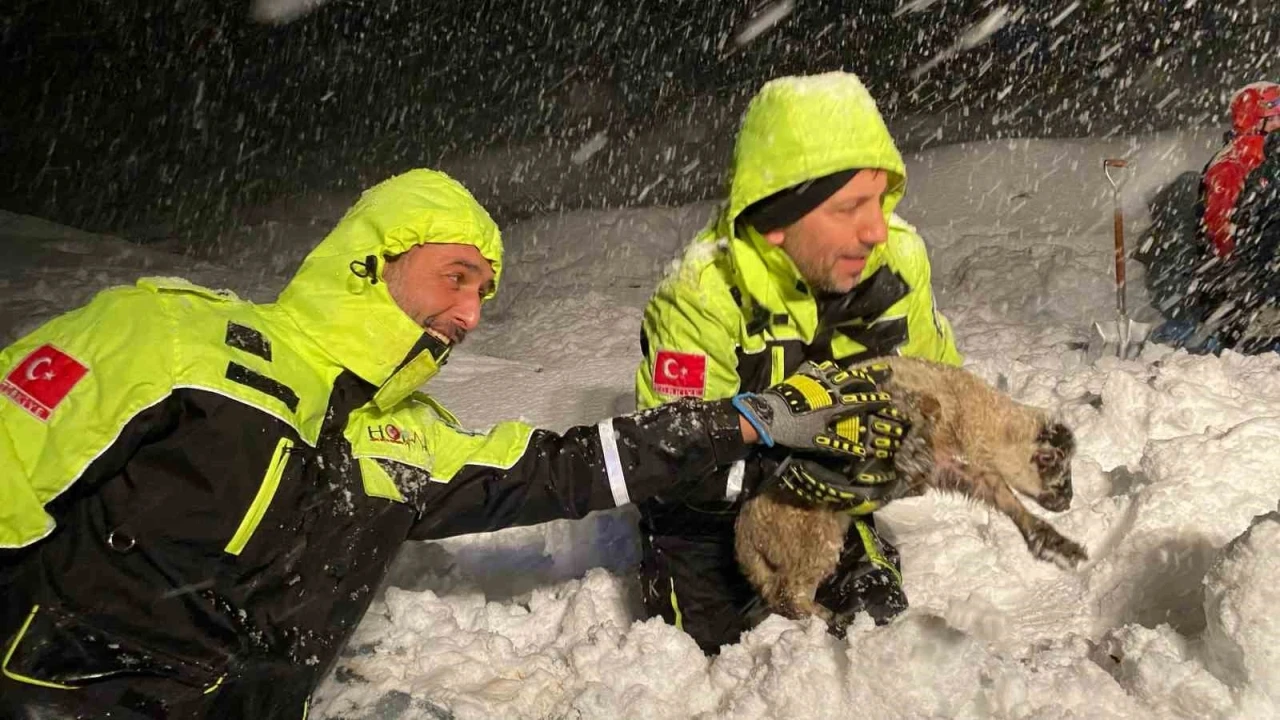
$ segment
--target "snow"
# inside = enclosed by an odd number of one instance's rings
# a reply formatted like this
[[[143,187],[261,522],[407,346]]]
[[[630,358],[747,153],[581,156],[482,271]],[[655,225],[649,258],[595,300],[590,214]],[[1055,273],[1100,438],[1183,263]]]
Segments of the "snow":
[[[1216,674],[1234,685],[1245,687],[1247,701],[1258,704],[1259,709],[1280,700],[1280,619],[1272,612],[1280,598],[1274,580],[1280,572],[1280,511],[1256,517],[1248,531],[1231,542],[1205,577],[1206,596],[1205,609],[1207,624],[1204,636],[1208,665]]]
[[[993,10],[982,19],[968,27],[953,44],[936,55],[927,62],[911,71],[910,76],[913,80],[919,78],[940,63],[958,54],[975,48],[986,42],[999,30],[1016,17],[1018,13],[1012,13],[1007,7],[1001,6]],[[900,7],[896,14],[901,14],[905,9]]]
[[[259,23],[277,25],[287,24],[309,13],[322,4],[325,0],[252,0],[249,15],[252,20]]]
[[[1216,147],[1217,133],[1169,133],[1142,137],[1008,141],[936,147],[908,157],[909,191],[898,213],[918,226],[932,253],[939,308],[953,321],[970,369],[1023,401],[1052,409],[1076,430],[1075,500],[1068,512],[1052,515],[1027,504],[1089,550],[1091,562],[1071,573],[1033,559],[1007,517],[953,495],[936,494],[898,501],[879,514],[882,529],[900,549],[911,609],[884,628],[860,617],[844,641],[828,636],[819,623],[770,618],[711,660],[688,637],[658,620],[640,620],[635,515],[627,508],[584,519],[406,546],[334,673],[317,691],[311,717],[322,718],[1066,718],[1247,718],[1276,716],[1280,690],[1277,566],[1280,559],[1280,489],[1280,355],[1200,357],[1151,346],[1136,360],[1086,360],[1081,346],[1092,319],[1113,317],[1111,190],[1102,175],[1102,158],[1125,157],[1131,164],[1121,196],[1131,240],[1148,220],[1143,202],[1184,170],[1198,170]],[[537,217],[505,227],[509,270],[497,300],[430,389],[473,428],[514,416],[557,430],[629,410],[642,307],[658,278],[714,209],[705,203],[684,207],[581,212]],[[198,264],[175,254],[0,214],[7,257],[18,259],[0,268],[0,338],[6,340],[107,285],[145,274],[179,274],[262,301],[280,288],[297,257],[326,230],[305,218],[331,215],[331,209],[292,206],[240,233],[263,241],[210,249]],[[1130,313],[1149,318],[1138,267],[1131,267]]]
[[[794,9],[794,0],[778,0],[765,7],[756,15],[749,20],[734,36],[734,42],[736,46],[741,47],[746,45],[785,19]]]
[[[1050,20],[1045,26],[1049,28],[1054,28],[1078,9],[1080,5],[1080,0],[1074,0]]]
[[[570,158],[572,163],[579,165],[586,162],[594,155],[604,148],[608,142],[608,135],[605,131],[600,131],[595,134],[575,152]]]

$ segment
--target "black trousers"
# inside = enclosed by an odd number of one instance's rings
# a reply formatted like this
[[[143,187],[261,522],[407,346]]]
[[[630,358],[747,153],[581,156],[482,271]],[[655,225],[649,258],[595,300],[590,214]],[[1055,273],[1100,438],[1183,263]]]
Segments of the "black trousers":
[[[136,689],[138,682],[107,681],[90,688],[72,689],[47,688],[15,681],[7,677],[0,676],[0,720],[163,720],[196,716],[157,699],[156,695],[164,695],[166,689],[157,684],[155,688],[160,691],[154,694]]]
[[[716,655],[722,645],[738,642],[740,635],[768,614],[763,602],[739,568],[734,555],[734,540],[731,521],[726,533],[721,522],[720,532],[678,535],[656,535],[643,520],[641,526],[643,553],[640,575],[645,610],[648,617],[658,616],[689,634],[708,655]],[[901,586],[899,552],[880,538],[870,517],[866,518],[860,531],[857,522],[850,528],[838,568],[818,590],[815,600],[846,621],[861,610],[866,612],[879,624],[884,624],[907,608],[907,598]],[[844,625],[838,624],[831,629],[839,636]]]

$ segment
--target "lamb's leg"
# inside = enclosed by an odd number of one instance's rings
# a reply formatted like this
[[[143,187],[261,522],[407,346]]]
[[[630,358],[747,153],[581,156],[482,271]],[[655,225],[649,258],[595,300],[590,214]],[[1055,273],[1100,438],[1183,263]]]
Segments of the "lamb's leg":
[[[1016,524],[1033,555],[1039,559],[1053,563],[1065,569],[1076,567],[1087,559],[1087,553],[1083,547],[1062,535],[1048,523],[1030,513],[1003,479],[995,472],[982,470],[969,466],[963,472],[971,477],[967,477],[968,482],[959,482],[957,477],[945,485],[959,490],[998,509]]]
[[[828,622],[832,620],[832,612],[827,608],[817,603],[814,598],[819,584],[823,578],[815,580],[811,577],[793,575],[785,578],[780,576],[776,590],[780,596],[776,609],[780,614],[793,619],[801,619],[811,616],[817,616]]]

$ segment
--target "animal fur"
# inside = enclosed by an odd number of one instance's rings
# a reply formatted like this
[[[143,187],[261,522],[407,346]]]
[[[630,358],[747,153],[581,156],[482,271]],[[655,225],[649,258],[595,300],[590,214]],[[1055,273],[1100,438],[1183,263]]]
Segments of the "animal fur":
[[[956,491],[996,508],[1015,522],[1034,557],[1072,568],[1088,558],[1083,548],[1028,511],[1014,492],[1021,492],[1053,512],[1067,509],[1073,496],[1070,467],[1075,448],[1073,432],[1040,409],[1017,403],[965,370],[912,358],[896,357],[873,361],[889,364],[893,375],[882,385],[913,424],[895,457],[895,467],[906,483],[906,494],[919,494],[928,488]],[[772,611],[794,618],[815,614],[832,622],[831,612],[814,601],[815,590],[835,569],[852,519],[847,513],[808,504],[777,481],[745,503],[736,521],[736,556],[742,569]]]

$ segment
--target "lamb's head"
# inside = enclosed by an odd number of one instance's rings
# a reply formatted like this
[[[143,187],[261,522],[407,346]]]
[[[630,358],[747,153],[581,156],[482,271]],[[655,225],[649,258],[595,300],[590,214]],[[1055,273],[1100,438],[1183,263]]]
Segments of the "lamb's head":
[[[1065,424],[1051,420],[1045,420],[1035,440],[1031,460],[1040,481],[1039,493],[1030,493],[1043,508],[1059,513],[1069,507],[1073,497],[1071,466],[1076,447],[1073,433]]]

